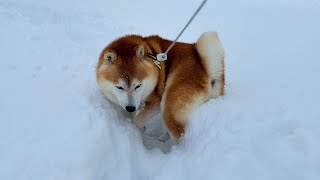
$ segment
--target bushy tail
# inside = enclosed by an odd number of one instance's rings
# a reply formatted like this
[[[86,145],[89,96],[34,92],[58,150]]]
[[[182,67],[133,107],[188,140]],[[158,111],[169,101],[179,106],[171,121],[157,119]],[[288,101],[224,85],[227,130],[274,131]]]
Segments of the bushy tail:
[[[216,32],[204,32],[197,41],[196,43],[196,47],[199,54],[206,64],[208,71],[210,75],[212,86],[212,97],[214,98],[224,94],[224,50]]]

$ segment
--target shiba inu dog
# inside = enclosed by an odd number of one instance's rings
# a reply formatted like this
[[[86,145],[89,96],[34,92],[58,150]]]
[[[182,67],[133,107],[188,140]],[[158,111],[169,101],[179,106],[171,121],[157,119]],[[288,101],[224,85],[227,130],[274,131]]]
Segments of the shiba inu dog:
[[[97,82],[106,97],[112,102],[120,106],[128,112],[135,113],[132,120],[139,128],[143,128],[145,123],[155,115],[161,112],[163,122],[169,133],[172,140],[176,143],[185,131],[185,127],[192,112],[202,104],[212,98],[216,98],[224,94],[224,51],[216,32],[206,32],[193,44],[177,42],[167,54],[168,58],[166,61],[156,61],[147,56],[148,53],[153,54],[162,53],[171,45],[172,41],[164,39],[158,36],[152,36],[144,37],[137,35],[129,35],[118,38],[105,47],[100,54],[96,72]]]

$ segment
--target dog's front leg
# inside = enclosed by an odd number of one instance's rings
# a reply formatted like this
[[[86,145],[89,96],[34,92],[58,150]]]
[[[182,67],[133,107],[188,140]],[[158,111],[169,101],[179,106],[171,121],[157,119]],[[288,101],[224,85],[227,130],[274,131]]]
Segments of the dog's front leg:
[[[145,125],[145,123],[160,112],[160,110],[159,103],[154,103],[146,102],[143,109],[133,118],[133,122],[138,128],[143,129]]]

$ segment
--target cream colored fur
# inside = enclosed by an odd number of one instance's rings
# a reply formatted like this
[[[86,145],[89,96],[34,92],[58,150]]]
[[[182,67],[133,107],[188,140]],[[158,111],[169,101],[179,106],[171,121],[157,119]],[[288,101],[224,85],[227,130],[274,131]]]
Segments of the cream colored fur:
[[[221,85],[221,77],[224,72],[224,67],[223,63],[224,59],[224,50],[216,32],[207,32],[202,34],[196,43],[196,47],[201,57],[206,61],[211,80],[215,80],[215,84],[212,89],[212,98],[216,98],[220,95]]]

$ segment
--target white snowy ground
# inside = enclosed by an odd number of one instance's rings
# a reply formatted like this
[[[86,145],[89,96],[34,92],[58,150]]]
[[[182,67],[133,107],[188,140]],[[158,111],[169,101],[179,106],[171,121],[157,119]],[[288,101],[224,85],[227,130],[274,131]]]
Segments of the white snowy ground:
[[[95,65],[101,49],[110,41],[124,34],[136,33],[144,35],[156,34],[173,39],[199,4],[200,0],[131,1],[127,0],[45,0],[0,0],[0,164],[0,180],[40,180],[63,179],[69,180],[160,179],[184,179],[246,180],[250,179],[267,180],[320,180],[320,174],[320,46],[320,0],[299,1],[295,0],[231,1],[218,1],[210,0],[206,6],[180,40],[193,43],[202,32],[210,30],[218,31],[226,51],[226,72],[227,76],[226,95],[216,100],[211,100],[194,113],[182,142],[165,155],[161,150],[167,149],[166,144],[145,140],[144,146],[141,134],[103,98],[95,82]]]

